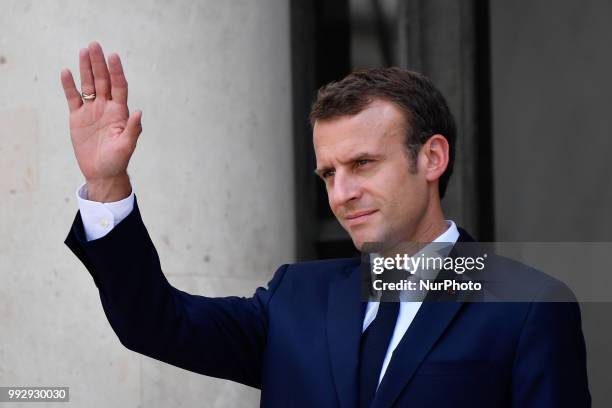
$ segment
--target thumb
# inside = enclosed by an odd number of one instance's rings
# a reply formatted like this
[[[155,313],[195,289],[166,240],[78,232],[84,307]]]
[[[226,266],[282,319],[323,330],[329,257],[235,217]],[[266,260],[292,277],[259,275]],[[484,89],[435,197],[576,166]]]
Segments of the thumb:
[[[142,117],[142,111],[135,111],[128,119],[126,127],[124,131],[125,135],[129,138],[131,142],[135,143],[139,136],[142,131],[142,125],[141,121]]]

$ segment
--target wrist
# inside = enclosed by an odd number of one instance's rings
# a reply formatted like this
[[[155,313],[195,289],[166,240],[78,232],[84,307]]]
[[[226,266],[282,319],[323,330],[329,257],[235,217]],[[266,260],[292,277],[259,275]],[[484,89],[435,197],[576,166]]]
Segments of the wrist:
[[[105,203],[119,201],[128,197],[131,193],[132,189],[128,175],[126,173],[113,177],[101,179],[86,179],[87,189],[87,200]]]

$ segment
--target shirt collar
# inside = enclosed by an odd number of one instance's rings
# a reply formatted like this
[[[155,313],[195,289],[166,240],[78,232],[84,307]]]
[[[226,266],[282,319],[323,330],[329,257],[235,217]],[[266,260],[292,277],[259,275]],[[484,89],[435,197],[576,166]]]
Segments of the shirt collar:
[[[457,227],[454,221],[450,220],[446,220],[447,228],[445,232],[444,232],[431,242],[456,243],[460,235]]]

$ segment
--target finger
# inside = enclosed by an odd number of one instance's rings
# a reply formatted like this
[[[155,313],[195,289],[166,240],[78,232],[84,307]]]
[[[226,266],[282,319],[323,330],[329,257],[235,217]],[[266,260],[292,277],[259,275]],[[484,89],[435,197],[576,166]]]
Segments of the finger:
[[[89,46],[89,53],[93,75],[96,92],[96,97],[102,97],[106,99],[110,98],[110,79],[108,70],[101,46],[96,42],[92,42]]]
[[[76,87],[72,74],[69,69],[64,69],[61,73],[61,81],[68,104],[70,112],[75,110],[82,106],[83,102],[81,96]]]
[[[108,63],[110,75],[111,89],[111,93],[112,99],[122,104],[127,104],[128,86],[123,70],[120,58],[117,54],[114,53],[109,55],[108,59]]]
[[[128,137],[131,143],[135,144],[139,136],[142,131],[142,126],[141,122],[142,116],[142,111],[135,111],[129,118],[126,127],[124,131],[124,135]]]
[[[91,64],[90,57],[88,49],[80,49],[79,58],[79,65],[81,81],[81,91],[86,94],[93,94],[97,91],[94,85],[94,79]]]

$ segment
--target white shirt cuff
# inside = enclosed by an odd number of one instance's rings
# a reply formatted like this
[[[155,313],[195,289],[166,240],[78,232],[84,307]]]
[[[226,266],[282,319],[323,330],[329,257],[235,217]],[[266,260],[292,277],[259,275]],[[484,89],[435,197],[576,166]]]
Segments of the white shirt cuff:
[[[87,184],[85,183],[76,190],[76,195],[87,241],[91,241],[102,237],[109,233],[113,228],[130,214],[134,206],[134,193],[133,189],[128,197],[119,201],[106,203],[97,202],[88,200],[87,189]]]

